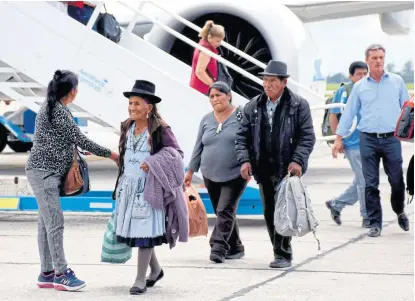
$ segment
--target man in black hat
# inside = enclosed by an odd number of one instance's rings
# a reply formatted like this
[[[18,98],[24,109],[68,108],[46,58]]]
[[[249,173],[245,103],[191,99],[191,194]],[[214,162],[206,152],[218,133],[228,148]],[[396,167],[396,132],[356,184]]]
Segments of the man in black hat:
[[[271,60],[264,72],[260,73],[263,77],[264,92],[251,100],[245,107],[243,117],[240,128],[237,134],[236,143],[237,158],[241,166],[241,176],[248,180],[252,174],[259,185],[265,220],[274,251],[274,259],[270,264],[270,268],[283,268],[291,266],[292,256],[291,237],[283,237],[275,231],[274,218],[276,188],[280,182],[288,173],[292,175],[301,176],[306,172],[309,157],[316,141],[310,109],[307,101],[286,87],[288,77],[286,64],[282,62]]]

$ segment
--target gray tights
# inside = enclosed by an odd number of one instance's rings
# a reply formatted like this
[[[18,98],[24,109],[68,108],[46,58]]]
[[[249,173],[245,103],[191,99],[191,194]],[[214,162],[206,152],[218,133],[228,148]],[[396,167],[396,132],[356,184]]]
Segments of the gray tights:
[[[133,286],[143,289],[146,285],[146,277],[148,266],[150,266],[150,270],[149,279],[154,280],[158,277],[161,270],[161,268],[156,256],[154,248],[139,248],[138,253],[137,274],[135,282]]]

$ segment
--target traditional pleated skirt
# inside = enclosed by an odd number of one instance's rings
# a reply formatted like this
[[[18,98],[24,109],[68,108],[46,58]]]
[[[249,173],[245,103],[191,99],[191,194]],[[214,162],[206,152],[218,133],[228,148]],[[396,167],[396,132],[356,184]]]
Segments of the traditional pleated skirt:
[[[144,198],[144,190],[145,178],[137,176],[127,175],[122,175],[120,179],[116,194],[116,205],[114,219],[115,230],[117,237],[117,241],[121,243],[125,243],[131,247],[150,248],[161,245],[167,242],[165,235],[166,229],[166,221],[164,209],[154,209]]]

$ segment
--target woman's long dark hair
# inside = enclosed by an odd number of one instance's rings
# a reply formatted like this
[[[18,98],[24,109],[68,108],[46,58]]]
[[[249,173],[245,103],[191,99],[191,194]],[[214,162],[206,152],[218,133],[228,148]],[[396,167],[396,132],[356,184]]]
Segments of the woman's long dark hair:
[[[56,103],[69,94],[72,90],[78,86],[78,78],[73,72],[65,70],[57,70],[54,75],[52,80],[49,82],[47,90],[47,95],[48,117],[49,122],[52,122],[53,111],[56,105]]]
[[[161,149],[163,141],[163,135],[165,128],[167,124],[162,118],[158,111],[157,105],[156,104],[152,104],[152,110],[149,115],[148,118],[148,131],[151,137],[151,152],[152,154],[156,153]]]
[[[152,110],[149,115],[148,118],[148,129],[149,133],[153,133],[158,126],[165,126],[166,124],[164,120],[162,118],[158,111],[157,105],[156,104],[152,104]]]

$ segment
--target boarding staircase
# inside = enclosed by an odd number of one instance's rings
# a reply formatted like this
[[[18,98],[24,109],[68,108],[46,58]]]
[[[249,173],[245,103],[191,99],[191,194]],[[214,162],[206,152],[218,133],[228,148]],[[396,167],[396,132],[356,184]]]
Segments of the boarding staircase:
[[[189,162],[201,117],[212,109],[205,96],[189,87],[190,67],[152,44],[132,33],[138,15],[143,16],[179,39],[215,58],[219,61],[255,82],[261,84],[260,79],[197,44],[161,22],[155,17],[142,9],[144,5],[151,5],[195,30],[200,31],[199,27],[150,1],[141,1],[137,9],[124,2],[118,2],[135,13],[127,29],[123,29],[121,41],[117,44],[103,37],[92,29],[103,3],[99,3],[87,26],[80,23],[46,2],[6,2],[0,2],[0,36],[3,42],[0,48],[0,99],[9,99],[17,101],[25,107],[37,112],[45,97],[46,87],[56,69],[69,69],[79,74],[79,91],[76,101],[70,108],[75,116],[86,118],[100,125],[102,130],[118,133],[120,122],[127,118],[127,102],[121,92],[130,90],[136,79],[146,79],[155,83],[157,88],[156,92],[163,100],[160,104],[161,114],[171,125],[185,154],[185,164]],[[290,79],[289,85],[294,85],[302,96],[324,103],[322,97]],[[224,42],[223,46],[264,69],[266,65],[253,58]],[[233,92],[233,102],[237,105],[244,105],[248,100]],[[322,109],[328,107],[321,105],[312,109]],[[321,141],[332,137],[321,137]]]

